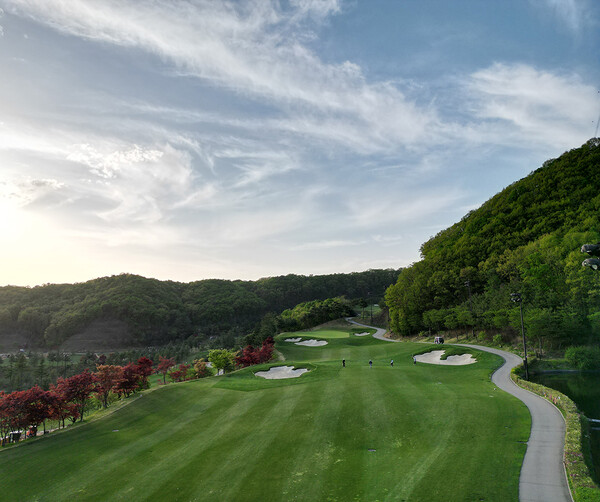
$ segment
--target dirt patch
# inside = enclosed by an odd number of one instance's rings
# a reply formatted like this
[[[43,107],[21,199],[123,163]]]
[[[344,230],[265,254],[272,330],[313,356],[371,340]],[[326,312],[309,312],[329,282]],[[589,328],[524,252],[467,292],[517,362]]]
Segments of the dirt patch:
[[[322,329],[347,328],[350,324],[345,318],[341,318],[331,321],[327,322],[310,329],[309,331],[314,331]]]
[[[0,353],[12,353],[17,352],[21,349],[34,349],[38,347],[29,337],[19,333],[12,332],[10,333],[4,333],[0,334]]]

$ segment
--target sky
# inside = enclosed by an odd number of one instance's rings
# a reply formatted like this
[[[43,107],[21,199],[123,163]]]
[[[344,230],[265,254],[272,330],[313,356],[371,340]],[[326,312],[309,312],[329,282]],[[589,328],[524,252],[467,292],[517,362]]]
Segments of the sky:
[[[593,0],[196,0],[0,0],[0,286],[76,282],[122,273],[186,282],[210,278],[252,280],[291,273],[315,275],[407,266],[420,259],[421,244],[551,158],[579,146],[595,135],[600,113],[600,2]]]

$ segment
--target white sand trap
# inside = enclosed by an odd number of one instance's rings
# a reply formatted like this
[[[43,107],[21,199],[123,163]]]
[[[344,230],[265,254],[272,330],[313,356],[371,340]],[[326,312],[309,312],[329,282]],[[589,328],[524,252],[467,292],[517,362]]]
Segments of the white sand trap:
[[[328,342],[324,340],[321,340],[309,339],[301,342],[297,342],[294,344],[299,345],[313,347],[323,346],[328,344]]]
[[[367,332],[363,332],[361,333],[355,333],[355,336],[366,336],[370,334]]]
[[[415,356],[417,362],[442,365],[463,365],[476,363],[478,361],[470,354],[466,354],[450,356],[445,360],[441,360],[441,356],[444,354],[445,350],[435,350],[433,351]]]
[[[283,341],[287,342],[297,342],[301,340],[301,338],[299,337],[295,338],[288,338]]]
[[[305,368],[294,369],[294,366],[280,366],[270,368],[269,371],[260,371],[255,373],[255,375],[266,379],[278,379],[295,378],[299,377],[304,373],[310,371]]]

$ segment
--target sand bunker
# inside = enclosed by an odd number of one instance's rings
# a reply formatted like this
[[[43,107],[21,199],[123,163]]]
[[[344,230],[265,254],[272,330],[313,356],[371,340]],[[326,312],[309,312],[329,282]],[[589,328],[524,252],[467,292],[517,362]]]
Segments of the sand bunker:
[[[442,365],[463,365],[476,363],[478,361],[470,354],[466,354],[450,356],[445,360],[441,360],[441,356],[444,354],[445,350],[435,350],[433,351],[415,356],[417,362]]]
[[[323,346],[328,344],[328,342],[327,341],[321,340],[310,339],[301,342],[297,342],[294,344],[299,345],[312,347]]]
[[[295,378],[299,377],[304,373],[310,371],[305,368],[294,369],[294,366],[280,366],[278,367],[273,367],[266,371],[260,371],[255,373],[255,375],[266,379],[278,379]]]
[[[298,342],[302,339],[299,337],[295,338],[288,338],[283,341],[287,342]]]
[[[363,332],[361,333],[355,333],[355,336],[366,336],[370,334],[367,332]]]

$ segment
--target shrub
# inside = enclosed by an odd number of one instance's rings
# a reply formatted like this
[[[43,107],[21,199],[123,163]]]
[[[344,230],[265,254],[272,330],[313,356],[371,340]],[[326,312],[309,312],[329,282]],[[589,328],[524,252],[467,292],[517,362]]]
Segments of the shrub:
[[[596,347],[582,347],[569,347],[565,353],[565,358],[570,365],[581,370],[589,370],[600,369],[600,348]]]
[[[480,331],[477,335],[477,339],[479,342],[483,342],[485,341],[487,337],[485,332],[484,331]]]
[[[497,334],[493,336],[493,342],[495,345],[502,346],[502,342],[503,342],[501,334]]]

